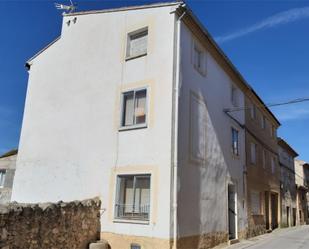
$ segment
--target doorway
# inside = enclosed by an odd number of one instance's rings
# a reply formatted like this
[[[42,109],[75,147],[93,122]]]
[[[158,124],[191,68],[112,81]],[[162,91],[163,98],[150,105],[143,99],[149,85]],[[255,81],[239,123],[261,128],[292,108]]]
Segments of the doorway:
[[[266,230],[269,230],[270,229],[269,218],[269,195],[268,193],[270,192],[265,191],[265,216],[266,226]]]
[[[290,225],[290,209],[287,205],[286,210],[286,215],[287,221],[286,222],[288,228]]]
[[[274,229],[278,228],[278,201],[277,194],[272,193],[271,196],[271,221],[272,229]]]
[[[228,185],[228,214],[229,232],[229,240],[232,240],[237,238],[237,197],[234,185]]]
[[[296,208],[294,208],[292,209],[293,215],[293,221],[292,225],[295,226],[296,226]]]

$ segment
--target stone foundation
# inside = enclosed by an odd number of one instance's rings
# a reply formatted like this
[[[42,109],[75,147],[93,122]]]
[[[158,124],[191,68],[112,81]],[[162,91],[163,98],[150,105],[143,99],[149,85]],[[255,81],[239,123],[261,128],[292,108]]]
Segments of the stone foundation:
[[[95,199],[65,203],[61,202],[56,203],[36,204],[22,204],[14,203],[0,207],[0,248],[5,249],[87,249],[90,242],[96,241],[100,230],[100,199]]]
[[[101,239],[103,239],[107,241],[112,249],[129,249],[131,244],[136,244],[140,245],[142,249],[170,249],[171,240],[167,239],[153,238],[150,237],[134,236],[117,234],[113,233],[103,232],[101,234]]]
[[[248,231],[246,228],[245,230],[239,231],[238,234],[238,239],[241,240],[249,238],[247,237]]]
[[[227,243],[228,241],[228,233],[224,232],[213,232],[215,233],[210,233],[206,234],[193,236],[183,237],[179,239],[178,240],[177,245],[177,249],[206,249],[214,247],[222,243]]]
[[[111,249],[121,249],[130,248],[130,244],[136,244],[140,245],[144,249],[171,249],[173,245],[173,240],[147,237],[115,234],[116,233],[101,232],[101,239],[108,241]],[[179,238],[177,242],[177,249],[206,249],[214,247],[217,245],[228,242],[228,234],[225,232],[215,232],[207,234],[191,236]]]

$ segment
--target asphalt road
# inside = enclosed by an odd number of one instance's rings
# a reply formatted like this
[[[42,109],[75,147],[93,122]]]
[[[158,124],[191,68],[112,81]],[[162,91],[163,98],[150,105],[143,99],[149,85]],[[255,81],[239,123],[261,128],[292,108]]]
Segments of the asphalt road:
[[[302,226],[300,227],[296,227],[284,229],[280,229],[276,230],[272,233],[261,236],[256,237],[249,240],[243,241],[237,244],[225,248],[232,249],[243,249],[247,248],[252,249],[309,249],[309,226]]]

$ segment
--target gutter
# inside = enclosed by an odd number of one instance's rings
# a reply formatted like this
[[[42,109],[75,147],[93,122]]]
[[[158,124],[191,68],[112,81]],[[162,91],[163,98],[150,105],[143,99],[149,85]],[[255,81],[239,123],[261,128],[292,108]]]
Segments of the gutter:
[[[180,40],[181,36],[181,21],[183,17],[184,17],[186,13],[186,8],[184,11],[177,19],[177,10],[181,8],[185,8],[185,4],[181,3],[175,10],[176,11],[170,12],[175,14],[176,22],[175,26],[176,36],[174,40],[174,48],[176,48],[174,55],[174,63],[173,90],[172,125],[172,169],[173,185],[172,189],[173,205],[172,204],[173,210],[173,244],[172,248],[175,249],[177,248],[178,228],[178,215],[177,211],[178,207],[178,146],[178,128],[179,106],[179,99],[180,91],[181,82],[180,84],[181,75],[181,71],[180,67],[181,63],[181,44]]]

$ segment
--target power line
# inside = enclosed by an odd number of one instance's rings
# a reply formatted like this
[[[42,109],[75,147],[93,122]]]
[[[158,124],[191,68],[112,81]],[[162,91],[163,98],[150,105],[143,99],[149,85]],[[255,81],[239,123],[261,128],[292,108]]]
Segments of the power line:
[[[284,102],[274,103],[267,104],[263,105],[258,105],[255,107],[263,107],[261,108],[269,107],[273,107],[286,105],[299,103],[309,101],[309,97],[305,98],[299,98]],[[223,110],[228,113],[229,112],[234,112],[239,111],[252,109],[252,107],[240,107],[236,108],[227,108]]]

